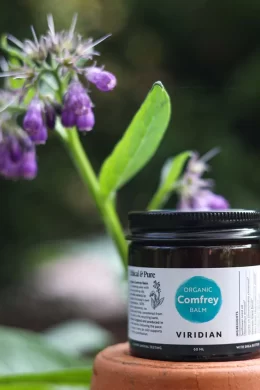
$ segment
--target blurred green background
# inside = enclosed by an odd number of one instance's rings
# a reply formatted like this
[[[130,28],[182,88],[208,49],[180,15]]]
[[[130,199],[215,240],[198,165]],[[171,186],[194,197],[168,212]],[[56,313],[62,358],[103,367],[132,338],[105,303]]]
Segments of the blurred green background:
[[[30,36],[30,24],[34,25],[38,34],[46,32],[46,13],[53,13],[58,29],[68,28],[74,11],[79,13],[78,29],[80,33],[98,38],[111,32],[113,36],[98,47],[102,54],[99,64],[103,64],[118,76],[118,87],[110,95],[93,91],[97,122],[94,131],[82,139],[97,172],[102,162],[124,131],[154,81],[162,80],[172,99],[172,121],[166,136],[158,152],[149,165],[130,183],[121,191],[118,202],[118,208],[124,224],[127,225],[127,211],[134,209],[141,209],[145,207],[157,185],[160,171],[165,160],[185,149],[193,149],[203,153],[216,146],[220,146],[223,152],[212,161],[212,176],[216,181],[216,191],[227,197],[233,208],[259,208],[260,177],[258,173],[260,137],[259,129],[260,119],[260,2],[256,0],[162,0],[158,2],[150,0],[10,0],[1,3],[0,33],[9,32],[21,39]],[[76,174],[68,157],[57,140],[53,139],[44,147],[39,148],[39,176],[34,182],[11,182],[0,179],[1,212],[0,225],[0,285],[5,286],[17,279],[31,264],[30,250],[35,249],[40,254],[46,244],[71,239],[86,239],[95,234],[103,232],[103,227],[93,204]],[[175,198],[169,202],[169,207],[175,207]]]

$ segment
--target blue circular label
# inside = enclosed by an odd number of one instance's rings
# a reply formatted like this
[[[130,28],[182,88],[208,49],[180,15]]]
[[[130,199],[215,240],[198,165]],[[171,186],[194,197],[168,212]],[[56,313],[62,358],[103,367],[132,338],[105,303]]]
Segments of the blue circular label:
[[[220,310],[222,303],[222,298],[221,291],[219,287],[214,280],[210,279],[200,276],[196,276],[189,279],[182,284],[177,290],[175,298],[175,305],[177,310],[182,317],[186,320],[195,323],[203,323],[208,322],[215,318]]]

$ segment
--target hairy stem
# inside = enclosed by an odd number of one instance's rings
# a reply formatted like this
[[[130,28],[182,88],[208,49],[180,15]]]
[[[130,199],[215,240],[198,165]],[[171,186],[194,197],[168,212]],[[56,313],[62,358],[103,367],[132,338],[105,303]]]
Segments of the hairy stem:
[[[112,238],[115,244],[125,270],[127,266],[127,244],[123,230],[113,202],[112,200],[104,201],[100,193],[99,183],[81,143],[76,129],[70,129],[66,131],[66,137],[61,136],[68,150],[74,164],[84,183],[88,188],[93,199],[94,200],[108,232]],[[59,124],[58,132],[62,135],[63,129],[61,124]]]

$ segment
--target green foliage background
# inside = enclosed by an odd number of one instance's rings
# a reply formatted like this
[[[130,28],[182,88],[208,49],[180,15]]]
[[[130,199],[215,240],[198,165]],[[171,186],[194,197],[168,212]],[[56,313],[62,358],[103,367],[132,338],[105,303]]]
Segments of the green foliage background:
[[[151,0],[44,0],[40,2],[33,0],[1,2],[0,32],[9,32],[21,39],[30,36],[30,24],[34,25],[38,34],[46,30],[46,14],[50,12],[54,15],[58,28],[65,28],[69,25],[73,12],[79,12],[79,30],[82,34],[97,37],[112,31],[113,37],[100,45],[101,63],[118,76],[118,87],[112,94],[102,94],[93,90],[93,96],[96,106],[97,124],[94,131],[82,140],[97,170],[123,133],[154,81],[162,80],[172,98],[172,121],[161,147],[149,165],[121,191],[118,202],[120,213],[126,225],[128,210],[144,208],[158,185],[159,172],[166,159],[184,150],[197,150],[203,153],[215,146],[222,147],[222,154],[212,162],[212,175],[216,180],[218,192],[226,196],[234,208],[259,208],[260,177],[258,173],[260,137],[259,129],[260,123],[260,3],[254,0],[163,0],[159,2]],[[36,245],[40,250],[42,244],[59,239],[86,237],[91,233],[102,231],[103,227],[94,208],[62,147],[54,138],[46,147],[39,148],[39,177],[33,182],[8,182],[0,179],[1,218],[0,229],[0,277],[2,285],[19,276],[27,265],[27,250]],[[167,207],[175,207],[175,199],[171,199]]]

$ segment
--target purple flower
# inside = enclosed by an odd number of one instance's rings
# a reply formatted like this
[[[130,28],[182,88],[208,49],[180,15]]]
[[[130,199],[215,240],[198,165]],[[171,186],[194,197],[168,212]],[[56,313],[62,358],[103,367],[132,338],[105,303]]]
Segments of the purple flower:
[[[50,104],[46,104],[44,109],[45,115],[45,121],[48,128],[52,130],[55,128],[56,120],[56,112],[54,107]]]
[[[76,124],[76,116],[73,112],[68,109],[64,108],[61,115],[61,121],[64,127],[69,128],[74,127]]]
[[[44,144],[46,141],[48,137],[47,129],[44,123],[43,119],[41,102],[37,99],[34,99],[30,104],[24,118],[23,122],[23,126],[25,130],[31,139],[35,144]]]
[[[67,104],[66,103],[66,107],[75,113],[75,115],[82,115],[88,111],[91,107],[91,101],[88,95],[84,92],[79,93],[71,94],[70,98]]]
[[[81,115],[85,113],[88,109],[92,107],[92,103],[90,98],[83,87],[79,82],[75,82],[75,83],[70,84],[68,91],[65,96],[64,99],[64,108],[73,112],[77,115]]]
[[[177,208],[180,210],[184,211],[197,210],[205,211],[214,210],[224,210],[229,208],[229,204],[225,198],[219,195],[215,194],[211,191],[207,189],[206,189],[198,191],[193,197],[183,197],[180,201]]]
[[[93,128],[95,121],[94,114],[92,110],[93,105],[90,98],[81,84],[77,82],[70,85],[68,90],[64,98],[64,105],[61,117],[62,124],[66,127],[71,128],[69,127],[77,126],[80,131],[89,131]]]
[[[35,147],[31,140],[24,134],[23,136],[11,135],[3,135],[0,144],[0,172],[4,177],[8,178],[19,179],[17,178],[33,179],[37,176],[37,165],[36,158]]]
[[[24,155],[22,161],[20,165],[19,173],[19,177],[21,177],[28,180],[31,180],[35,178],[37,174],[38,170],[36,159],[36,155],[35,150],[31,150],[33,151],[28,152],[25,154]]]
[[[82,115],[76,117],[76,124],[78,128],[79,131],[91,131],[94,126],[95,122],[95,118],[92,110],[89,110],[88,112]]]
[[[220,195],[213,193],[212,188],[214,184],[212,180],[202,178],[203,173],[209,169],[206,161],[217,153],[215,148],[214,150],[208,153],[199,160],[199,155],[194,153],[189,162],[186,170],[179,184],[178,191],[180,198],[177,209],[185,211],[194,210],[202,210],[206,211],[211,210],[222,210],[230,208],[227,200]]]
[[[208,205],[211,210],[222,210],[230,208],[229,203],[223,196],[212,193],[209,193],[207,197],[208,203]]]
[[[104,92],[106,92],[110,91],[114,89],[117,83],[116,77],[111,73],[100,68],[96,67],[92,67],[87,69],[86,76],[89,81],[94,84],[95,84],[98,89]]]

